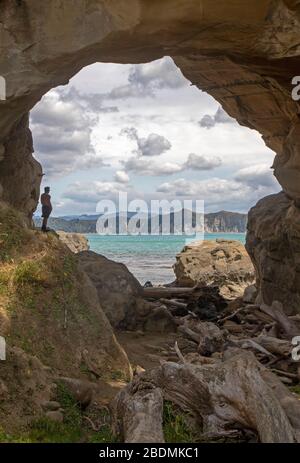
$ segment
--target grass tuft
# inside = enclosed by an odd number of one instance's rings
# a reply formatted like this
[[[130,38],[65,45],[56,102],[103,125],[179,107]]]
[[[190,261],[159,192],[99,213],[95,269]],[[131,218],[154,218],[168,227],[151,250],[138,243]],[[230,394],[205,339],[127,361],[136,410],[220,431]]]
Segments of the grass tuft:
[[[298,385],[290,387],[291,392],[295,393],[296,394],[300,395],[300,385]]]
[[[171,402],[166,401],[164,402],[163,419],[163,429],[166,443],[191,443],[195,442],[195,436],[193,432],[187,424],[185,415],[181,413],[175,407]]]
[[[34,285],[38,286],[38,285],[42,284],[45,279],[43,273],[42,269],[38,261],[25,261],[17,265],[15,269],[14,276],[14,282],[17,287],[21,288],[27,285]]]
[[[84,419],[81,409],[63,384],[58,383],[56,400],[59,401],[63,410],[64,419],[63,423],[58,423],[48,419],[47,417],[42,417],[32,422],[29,428],[18,435],[12,435],[6,434],[0,426],[0,443],[92,443],[112,443],[116,441],[110,426],[107,422],[108,418],[106,410],[97,411],[97,418],[102,419],[104,423],[100,428],[98,432],[92,431]]]
[[[1,204],[0,207],[0,261],[5,262],[11,260],[23,244],[28,240],[30,232],[24,228],[21,215],[16,211],[8,207]]]

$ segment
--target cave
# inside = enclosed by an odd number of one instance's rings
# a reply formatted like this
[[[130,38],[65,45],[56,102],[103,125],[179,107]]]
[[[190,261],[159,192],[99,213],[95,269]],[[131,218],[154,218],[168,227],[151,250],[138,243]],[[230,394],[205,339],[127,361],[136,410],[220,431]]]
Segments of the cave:
[[[282,192],[263,199],[250,211],[246,247],[255,267],[260,302],[271,307],[274,301],[280,301],[287,315],[300,314],[300,136],[299,104],[293,96],[295,78],[300,72],[300,5],[298,0],[253,0],[246,5],[243,0],[163,0],[127,0],[74,0],[71,8],[68,2],[57,0],[42,2],[35,0],[1,0],[0,5],[0,74],[6,81],[6,98],[0,100],[0,204],[13,208],[24,214],[24,222],[28,228],[39,199],[42,169],[33,156],[33,142],[29,124],[29,112],[49,90],[66,83],[83,68],[97,62],[143,64],[169,55],[189,81],[215,98],[229,115],[245,126],[256,130],[261,134],[266,145],[276,153],[273,166],[275,175],[282,188]],[[115,357],[121,354],[116,347]]]
[[[6,100],[0,102],[1,111],[0,128],[0,188],[1,200],[24,212],[29,222],[37,204],[41,179],[41,167],[32,156],[33,146],[28,114],[45,93],[56,86],[66,84],[80,69],[95,62],[142,63],[158,59],[168,54],[191,82],[214,97],[228,114],[244,125],[260,132],[267,146],[277,153],[274,162],[274,172],[283,190],[278,196],[263,200],[250,212],[247,248],[255,264],[262,300],[270,305],[275,298],[283,303],[289,313],[298,312],[300,299],[299,260],[299,206],[300,188],[298,103],[292,98],[293,82],[298,70],[298,32],[300,7],[297,1],[255,1],[249,6],[245,17],[243,3],[234,1],[201,2],[167,1],[161,7],[161,2],[131,1],[126,3],[120,2],[76,1],[73,10],[57,0],[43,7],[43,16],[38,2],[6,0],[1,6],[1,41],[0,71],[6,82]],[[86,21],[79,21],[83,15]]]

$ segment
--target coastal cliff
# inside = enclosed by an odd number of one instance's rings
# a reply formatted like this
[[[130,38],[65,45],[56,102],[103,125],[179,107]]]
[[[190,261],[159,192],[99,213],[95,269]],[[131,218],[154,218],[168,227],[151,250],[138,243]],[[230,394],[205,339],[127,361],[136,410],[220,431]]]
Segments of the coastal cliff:
[[[248,215],[246,214],[224,211],[205,214],[205,232],[210,233],[246,233]],[[97,216],[92,216],[85,215],[71,218],[65,217],[53,217],[49,219],[49,226],[55,230],[61,230],[68,233],[96,233],[96,228]],[[34,220],[36,226],[41,227],[41,219],[37,216]],[[171,217],[171,223],[172,221],[172,215]]]

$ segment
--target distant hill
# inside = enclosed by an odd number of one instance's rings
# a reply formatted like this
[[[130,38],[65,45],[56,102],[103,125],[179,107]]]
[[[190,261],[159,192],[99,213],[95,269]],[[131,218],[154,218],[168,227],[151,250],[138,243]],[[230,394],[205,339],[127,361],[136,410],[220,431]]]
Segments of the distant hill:
[[[242,233],[246,232],[247,222],[247,214],[224,211],[205,214],[205,231],[211,233]],[[48,225],[55,230],[61,230],[66,232],[81,233],[85,234],[90,233],[96,233],[96,223],[99,215],[84,215],[80,216],[50,217]],[[36,226],[41,227],[41,218],[35,216],[34,221]]]

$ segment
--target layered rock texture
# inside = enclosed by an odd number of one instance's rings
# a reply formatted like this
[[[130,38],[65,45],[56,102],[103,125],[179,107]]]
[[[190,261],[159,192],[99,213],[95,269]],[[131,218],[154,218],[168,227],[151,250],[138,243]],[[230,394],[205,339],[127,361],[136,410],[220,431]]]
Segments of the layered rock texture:
[[[295,314],[300,312],[300,209],[295,206],[294,202],[283,193],[280,193],[263,199],[250,211],[249,216],[247,242],[246,246],[255,266],[257,275],[257,284],[260,289],[259,298],[261,302],[271,305],[274,300],[281,302],[286,313],[290,315]]]
[[[167,55],[171,56],[187,78],[193,83],[216,98],[227,112],[241,124],[259,131],[267,145],[276,152],[274,171],[286,195],[298,205],[300,199],[299,104],[291,98],[293,76],[299,75],[300,61],[300,5],[298,0],[253,0],[246,3],[242,0],[164,0],[127,0],[73,0],[71,9],[68,1],[5,0],[1,2],[0,21],[0,72],[7,82],[7,100],[0,102],[0,191],[1,199],[25,212],[29,221],[37,202],[41,177],[41,168],[31,155],[33,150],[28,125],[28,113],[46,92],[56,86],[65,84],[83,67],[97,61],[127,63],[147,62]],[[262,275],[261,261],[253,251],[257,272]],[[282,237],[285,247],[289,246],[293,238]],[[291,202],[291,221],[297,215]]]
[[[238,297],[242,295],[246,287],[252,284],[255,278],[253,266],[244,246],[239,241],[220,240],[212,241],[196,242],[190,245],[185,246],[182,252],[176,256],[176,263],[174,266],[177,284],[181,286],[193,286],[197,284],[204,285],[214,285],[220,287],[220,294],[227,298]]]

